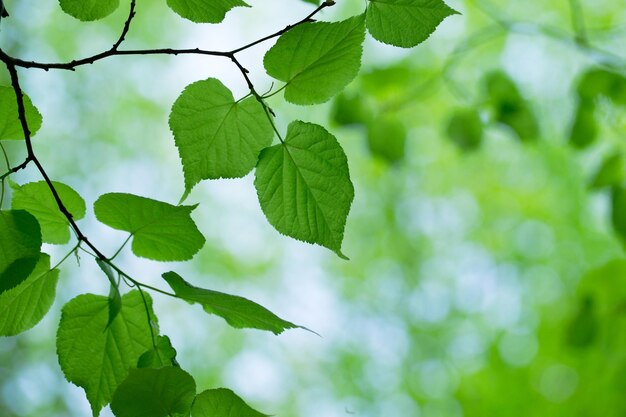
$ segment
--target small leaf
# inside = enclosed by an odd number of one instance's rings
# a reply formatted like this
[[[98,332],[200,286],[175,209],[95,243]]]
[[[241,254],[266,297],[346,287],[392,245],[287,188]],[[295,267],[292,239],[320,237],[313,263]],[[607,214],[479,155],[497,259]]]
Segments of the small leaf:
[[[514,132],[521,141],[526,142],[532,141],[537,139],[539,135],[539,128],[537,120],[531,109],[529,104],[522,96],[515,82],[505,73],[501,71],[496,71],[486,76],[486,83],[487,91],[494,109],[494,116],[495,120],[507,126]]]
[[[626,168],[623,157],[621,153],[616,153],[606,157],[590,183],[590,188],[595,189],[600,189],[609,186],[618,186],[622,184],[626,176]]]
[[[119,0],[59,0],[62,10],[67,14],[81,21],[92,21],[101,19],[113,13],[119,6]]]
[[[458,14],[458,12],[448,6],[441,0],[369,0],[366,16],[367,22],[367,29],[374,38],[384,43],[405,48],[411,48],[426,40],[443,20],[450,15]]]
[[[341,251],[341,246],[347,217],[354,195],[354,190],[349,174],[347,159],[343,150],[335,138],[321,126],[299,121],[290,123],[284,143],[264,149],[261,153],[256,171],[255,186],[262,209],[269,222],[281,233],[299,240],[324,246],[336,252],[338,256],[345,258]]]
[[[370,152],[375,156],[385,160],[390,163],[395,163],[400,161],[404,158],[407,133],[405,126],[397,117],[391,116],[384,116],[376,119],[368,124],[368,130],[367,139]]]
[[[232,92],[216,79],[210,78],[188,85],[175,103],[170,114],[169,123],[182,161],[185,180],[186,196],[194,186],[203,179],[236,178],[245,176],[255,167],[260,150],[270,145],[274,134],[271,124],[262,106],[253,96],[235,103]]]
[[[33,327],[42,320],[49,310],[54,300],[59,273],[59,269],[50,270],[50,257],[42,252],[34,269],[28,278],[12,289],[0,294],[0,336],[7,336],[16,335]]]
[[[236,7],[251,7],[242,0],[167,0],[168,6],[175,12],[182,17],[196,23],[220,23],[224,18],[227,12]]]
[[[479,148],[482,141],[483,133],[483,125],[478,112],[474,109],[470,108],[460,109],[455,110],[448,122],[446,132],[451,141],[462,150],[467,151],[471,151]]]
[[[37,264],[40,254],[42,242],[40,228],[36,218],[24,210],[0,210],[0,255],[0,294],[15,287],[27,279]]]
[[[228,324],[235,328],[252,328],[271,331],[275,334],[280,334],[286,329],[300,327],[280,318],[262,306],[245,298],[196,287],[191,285],[175,272],[167,272],[162,275],[177,296],[191,303],[199,303],[207,313],[217,315],[226,320]]]
[[[579,149],[584,149],[593,143],[597,137],[598,133],[598,127],[595,116],[595,104],[591,101],[580,101],[577,107],[575,117],[571,127],[569,141],[572,146]]]
[[[129,232],[133,235],[132,250],[135,255],[159,261],[182,261],[190,259],[197,253],[204,244],[205,240],[189,214],[198,206],[174,206],[167,203],[130,194],[120,193],[110,193],[100,196],[94,204],[94,209],[97,219],[101,222],[113,228]]]
[[[165,336],[158,336],[157,338],[156,345],[149,350],[143,353],[140,357],[137,364],[137,368],[159,368],[165,366],[179,366],[176,360],[177,351],[172,346],[169,337]]]
[[[11,183],[14,192],[12,202],[12,208],[25,210],[34,215],[41,227],[42,238],[43,242],[57,244],[64,244],[70,242],[70,226],[68,220],[59,209],[50,189],[45,181],[26,183],[21,186]],[[69,186],[59,182],[53,181],[53,184],[65,206],[72,215],[74,220],[82,219],[85,215],[86,211],[85,203],[81,196]]]
[[[356,94],[351,96],[341,93],[334,99],[330,117],[333,122],[341,126],[363,124],[361,125],[366,125],[373,117],[371,109],[367,105],[360,94]]]
[[[283,34],[276,43],[266,54],[264,60],[265,69],[270,76],[287,83],[284,95],[285,99],[291,103],[305,105],[323,103],[342,90],[358,73],[361,63],[362,49],[365,33],[364,16],[356,16],[340,22],[319,22],[302,24]]]
[[[196,385],[192,376],[178,367],[170,367],[157,368],[143,368],[131,370],[127,378],[120,384],[113,397],[111,408],[116,417],[188,417],[196,392]]]
[[[98,415],[101,409],[110,402],[117,387],[127,376],[130,368],[136,365],[140,355],[152,347],[151,324],[157,322],[151,307],[152,302],[148,294],[141,295],[136,289],[122,296],[122,306],[115,320],[107,327],[109,316],[109,302],[107,297],[90,294],[79,295],[64,305],[57,335],[57,352],[60,366],[67,380],[84,389],[91,406],[94,417]],[[146,308],[148,309],[152,322],[148,324]]]
[[[18,114],[18,107],[15,92],[12,87],[0,86],[0,140],[23,140],[24,136],[23,129]],[[42,125],[42,117],[38,110],[36,109],[27,95],[23,95],[26,117],[31,136],[35,135]]]
[[[109,312],[109,316],[108,321],[106,327],[108,328],[116,317],[121,309],[122,303],[121,295],[119,289],[116,275],[114,271],[111,266],[104,261],[96,257],[96,262],[101,269],[107,277],[110,283],[110,289],[108,299]]]
[[[253,409],[231,390],[223,388],[219,388],[205,391],[197,395],[192,408],[192,417],[268,417],[268,415],[263,414]]]

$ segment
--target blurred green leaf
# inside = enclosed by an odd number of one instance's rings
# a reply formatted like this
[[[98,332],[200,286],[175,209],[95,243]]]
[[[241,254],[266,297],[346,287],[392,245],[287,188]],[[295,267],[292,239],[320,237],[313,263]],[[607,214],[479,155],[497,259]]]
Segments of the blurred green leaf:
[[[569,140],[571,145],[579,149],[584,149],[594,142],[598,134],[598,128],[595,116],[595,107],[592,101],[580,101],[578,104],[575,117],[571,127]]]
[[[355,94],[350,96],[344,93],[341,93],[335,97],[331,110],[330,117],[333,122],[341,126],[361,124],[364,125],[372,118],[372,112],[363,98],[363,96],[359,94]]]
[[[267,148],[261,152],[256,171],[255,185],[262,210],[270,223],[281,233],[299,240],[324,246],[334,251],[339,257],[346,258],[341,249],[346,221],[354,195],[354,189],[350,178],[346,156],[336,138],[319,125],[294,120],[289,126],[284,143]]]
[[[583,101],[592,101],[601,95],[611,98],[617,104],[626,105],[626,77],[616,73],[604,69],[592,68],[584,73],[578,82],[577,91],[579,98]]]
[[[189,374],[178,367],[163,367],[158,369],[150,368],[132,369],[127,378],[120,384],[113,397],[111,404],[111,409],[116,417],[188,417],[196,392],[196,385],[194,380]]]
[[[306,23],[298,26],[282,35],[275,44],[266,54],[264,60],[265,69],[270,76],[287,83],[284,96],[287,101],[295,104],[306,105],[323,103],[342,90],[357,74],[360,68],[365,30],[364,16],[359,15],[340,22],[324,22]]]
[[[426,40],[435,30],[440,23],[447,17],[459,13],[448,6],[441,0],[369,0],[367,11],[367,29],[374,38],[384,43],[405,48],[411,48]]]
[[[57,335],[57,352],[60,366],[67,380],[84,389],[91,406],[94,417],[98,416],[101,409],[110,402],[117,387],[126,377],[131,369],[136,365],[141,354],[152,347],[151,326],[155,326],[156,320],[151,308],[152,302],[148,294],[141,295],[138,291],[132,291],[122,296],[122,306],[119,313],[111,324],[107,326],[109,318],[109,301],[107,297],[90,294],[79,295],[64,305]],[[147,307],[151,323],[147,321]]]
[[[17,102],[15,93],[13,87],[0,86],[0,140],[24,140],[23,128],[19,119]],[[28,96],[23,94],[26,118],[31,136],[35,135],[42,125],[42,117],[38,110],[34,106]]]
[[[626,188],[623,186],[616,186],[612,188],[611,198],[612,196],[611,207],[611,218],[614,231],[619,235],[621,239],[626,240]]]
[[[0,336],[13,336],[32,328],[47,314],[54,301],[59,274],[59,269],[50,269],[50,256],[42,252],[34,269],[28,278],[15,287],[0,294]]]
[[[624,181],[626,172],[626,168],[622,154],[618,152],[610,155],[605,158],[590,183],[590,188],[595,189],[600,189],[605,187],[621,185]]]
[[[598,322],[594,312],[594,301],[592,297],[587,295],[581,300],[578,312],[569,324],[567,331],[567,341],[570,346],[581,348],[585,348],[591,346],[595,340],[598,329]]]
[[[174,272],[167,272],[162,275],[165,280],[174,291],[177,296],[191,303],[199,303],[207,313],[217,315],[226,320],[228,324],[235,328],[252,328],[270,331],[277,335],[288,329],[300,327],[292,323],[284,320],[262,306],[245,298],[193,286],[186,282],[181,276]]]
[[[23,210],[0,210],[0,255],[0,294],[15,287],[27,279],[37,264],[40,254],[42,244],[40,227],[35,217]]]
[[[205,391],[197,395],[192,408],[192,417],[269,417],[253,409],[231,390],[223,388],[219,388]]]
[[[391,116],[380,116],[371,121],[368,125],[367,137],[367,141],[370,152],[375,156],[380,158],[390,163],[395,163],[401,161],[405,155],[405,147],[407,136],[407,132],[405,126],[397,117]]]
[[[12,208],[25,210],[34,216],[40,224],[43,242],[55,244],[64,244],[70,242],[70,224],[66,217],[59,209],[56,201],[45,181],[27,183],[21,186],[15,183],[10,183],[14,191],[12,202]],[[62,202],[74,220],[80,220],[85,216],[86,208],[83,198],[72,188],[60,182],[52,181],[54,186]]]
[[[474,109],[468,107],[463,109],[456,109],[453,113],[448,122],[446,132],[450,140],[461,149],[465,151],[471,151],[479,148],[481,144],[483,136],[483,125],[479,113]]]
[[[197,205],[189,206],[175,206],[155,200],[130,194],[120,193],[110,193],[100,196],[94,204],[95,215],[99,221],[113,228],[130,232],[133,236],[132,250],[135,255],[158,261],[182,261],[190,259],[197,253],[204,244],[205,240],[190,215]]]

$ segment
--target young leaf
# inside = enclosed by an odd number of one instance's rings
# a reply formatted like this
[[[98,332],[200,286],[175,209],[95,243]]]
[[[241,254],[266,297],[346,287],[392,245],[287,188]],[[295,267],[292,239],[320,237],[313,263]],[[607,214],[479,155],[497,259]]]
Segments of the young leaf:
[[[12,289],[0,294],[0,336],[12,336],[25,331],[35,326],[46,315],[53,303],[59,274],[59,269],[50,270],[50,257],[42,252],[34,269],[28,278]]]
[[[172,346],[169,337],[165,336],[158,336],[157,338],[156,345],[141,355],[137,363],[137,368],[160,368],[164,366],[179,366],[176,360],[177,351]]]
[[[84,389],[91,406],[94,417],[98,415],[101,409],[110,402],[117,387],[127,376],[130,368],[135,366],[141,354],[152,347],[151,323],[148,323],[144,301],[139,291],[132,291],[122,296],[122,306],[118,315],[108,327],[109,311],[109,303],[107,297],[90,294],[79,295],[64,305],[57,335],[57,352],[60,366],[67,380]],[[152,323],[157,323],[151,308],[152,302],[148,294],[144,294]]]
[[[129,232],[133,235],[132,250],[135,255],[158,261],[182,261],[190,259],[197,253],[204,244],[205,240],[189,214],[198,206],[174,206],[167,203],[130,194],[120,193],[109,193],[100,196],[94,204],[95,215],[99,221],[113,228]]]
[[[119,6],[119,0],[59,0],[62,10],[67,14],[81,21],[92,21],[101,19],[113,13]]]
[[[448,6],[441,0],[369,0],[366,14],[367,24],[367,29],[374,38],[381,42],[404,48],[411,48],[426,40],[443,20],[450,15],[458,14],[458,12]]]
[[[196,385],[192,376],[178,367],[170,367],[157,368],[143,368],[131,370],[127,378],[120,384],[113,397],[111,404],[111,409],[116,417],[188,417],[196,392]]]
[[[479,148],[482,141],[483,133],[483,125],[478,112],[474,108],[456,109],[448,122],[446,131],[449,138],[456,146],[465,151],[471,151]]]
[[[242,0],[167,0],[168,6],[175,12],[182,17],[197,23],[218,23],[222,21],[228,11],[235,7],[243,6],[244,7],[251,7]]]
[[[343,150],[335,138],[321,126],[299,121],[290,123],[284,143],[264,149],[261,153],[256,172],[255,185],[262,210],[270,223],[281,233],[299,240],[324,246],[332,250],[345,260],[345,256],[340,252],[346,220],[354,195],[354,190],[349,174],[347,159]]]
[[[324,22],[306,23],[298,26],[282,35],[277,42],[264,56],[264,65],[267,72],[272,77],[287,83],[284,95],[285,99],[291,103],[305,105],[323,103],[342,90],[358,73],[361,63],[362,49],[365,33],[364,16],[360,15],[340,22]]]
[[[385,160],[390,163],[395,163],[400,161],[404,158],[405,152],[405,147],[407,136],[407,132],[403,123],[396,116],[383,116],[372,121],[368,124],[367,139],[370,152],[375,156]]]
[[[236,178],[245,176],[255,167],[260,150],[271,144],[273,136],[273,130],[263,107],[253,96],[235,103],[232,92],[217,79],[210,78],[188,85],[173,105],[169,121],[182,162],[185,179],[186,196],[195,185],[203,179]]]
[[[18,114],[18,107],[14,90],[12,87],[0,86],[0,140],[23,140],[24,136],[23,129]],[[26,117],[31,136],[34,136],[41,126],[42,122],[42,116],[32,103],[28,96],[23,94]]]
[[[53,196],[45,181],[26,183],[21,186],[14,183],[10,183],[14,191],[12,202],[12,208],[26,210],[36,218],[41,227],[42,238],[43,242],[57,244],[64,244],[70,241],[70,237],[69,222],[65,216],[61,213]],[[81,196],[74,190],[70,187],[62,183],[53,181],[53,184],[65,206],[72,215],[74,220],[82,219],[85,215],[86,211],[85,203]]]
[[[226,320],[228,324],[235,328],[252,328],[270,331],[277,335],[287,329],[299,327],[293,323],[283,320],[262,306],[245,298],[196,287],[191,285],[175,272],[167,272],[162,275],[177,296],[191,303],[199,303],[207,313],[217,315]]]
[[[40,227],[35,217],[23,210],[0,210],[0,294],[15,287],[26,279],[34,269],[39,259],[42,244]]]
[[[223,388],[218,388],[204,391],[196,396],[191,412],[192,417],[268,417],[268,415],[263,414],[253,409],[231,390]]]

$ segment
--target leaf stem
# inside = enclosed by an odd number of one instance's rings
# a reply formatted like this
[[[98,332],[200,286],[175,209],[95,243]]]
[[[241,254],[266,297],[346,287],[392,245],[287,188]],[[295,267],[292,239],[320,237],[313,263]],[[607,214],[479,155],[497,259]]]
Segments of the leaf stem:
[[[133,235],[132,236],[132,232],[125,240],[118,250],[117,250],[113,256],[109,258],[109,261],[113,261],[123,249],[125,246],[129,241]]]

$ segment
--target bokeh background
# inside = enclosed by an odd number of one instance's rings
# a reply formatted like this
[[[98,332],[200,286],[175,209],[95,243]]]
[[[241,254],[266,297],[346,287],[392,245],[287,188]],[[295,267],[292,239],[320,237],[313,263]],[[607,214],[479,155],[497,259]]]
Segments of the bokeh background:
[[[197,286],[233,293],[255,300],[285,318],[312,329],[322,336],[294,329],[278,336],[252,330],[236,330],[197,307],[153,294],[162,332],[171,338],[181,365],[195,376],[199,390],[228,386],[259,411],[279,416],[450,417],[473,416],[624,416],[626,412],[626,260],[622,243],[611,225],[611,193],[588,187],[604,158],[626,150],[626,107],[600,97],[597,104],[598,140],[582,151],[568,141],[577,102],[575,85],[583,72],[597,66],[626,74],[626,3],[618,0],[535,0],[525,1],[447,0],[463,14],[449,17],[423,45],[404,51],[366,39],[362,73],[337,100],[315,107],[293,107],[276,95],[270,100],[282,132],[294,118],[327,125],[345,148],[357,194],[347,224],[344,251],[351,261],[341,261],[332,252],[282,237],[264,220],[250,176],[240,180],[206,181],[196,187],[187,202],[201,204],[193,214],[208,243],[189,264],[164,264],[135,258],[126,249],[119,261],[136,279],[164,288],[159,274],[174,269]],[[22,70],[23,87],[43,115],[45,124],[35,137],[35,150],[52,177],[77,189],[90,205],[102,193],[117,191],[135,193],[175,204],[183,193],[182,169],[167,122],[170,107],[186,84],[216,76],[240,97],[247,93],[245,84],[229,60],[207,57],[112,57],[74,72]],[[0,339],[0,417],[89,416],[90,410],[82,390],[64,381],[54,353],[55,334],[62,304],[84,292],[108,294],[108,281],[88,255],[64,262],[55,305],[41,324],[20,336]],[[195,25],[179,18],[161,1],[141,1],[125,46],[129,48],[184,47],[225,50],[259,38],[307,15],[313,6],[297,0],[248,1],[254,7],[233,9],[221,25]],[[56,1],[4,0],[11,17],[0,22],[0,47],[12,55],[40,61],[66,61],[108,49],[117,38],[127,13],[127,4],[102,22],[83,24],[62,13]],[[501,70],[515,82],[538,128],[533,140],[521,140],[513,129],[495,120],[485,90],[485,76]],[[449,138],[450,120],[458,109],[476,109],[485,127],[479,147],[462,147]],[[104,253],[113,254],[126,236],[97,223],[91,210],[80,225]],[[270,41],[241,55],[259,92],[273,87],[261,64]],[[340,0],[317,17],[335,21],[364,11],[364,0]],[[7,143],[13,165],[22,161],[25,154],[19,143]],[[11,177],[18,183],[39,179],[32,168]],[[45,247],[57,261],[72,247]],[[0,69],[0,83],[8,85],[7,72]]]

